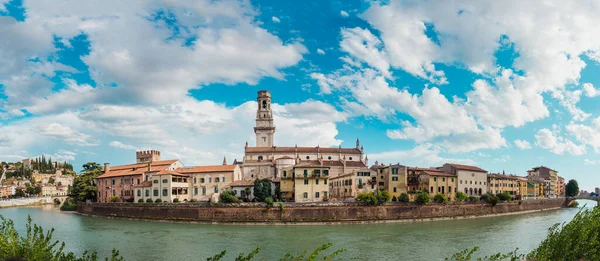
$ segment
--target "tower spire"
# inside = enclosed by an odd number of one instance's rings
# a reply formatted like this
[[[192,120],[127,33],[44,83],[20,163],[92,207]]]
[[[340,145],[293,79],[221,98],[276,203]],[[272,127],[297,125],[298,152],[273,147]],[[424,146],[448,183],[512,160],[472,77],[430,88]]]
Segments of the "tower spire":
[[[227,161],[225,156],[224,156],[222,165],[227,165]]]
[[[256,117],[256,125],[254,129],[256,136],[256,147],[273,147],[274,143],[273,142],[275,127],[273,123],[272,111],[270,106],[271,104],[271,95],[269,91],[265,90],[258,91],[257,101],[258,105]]]

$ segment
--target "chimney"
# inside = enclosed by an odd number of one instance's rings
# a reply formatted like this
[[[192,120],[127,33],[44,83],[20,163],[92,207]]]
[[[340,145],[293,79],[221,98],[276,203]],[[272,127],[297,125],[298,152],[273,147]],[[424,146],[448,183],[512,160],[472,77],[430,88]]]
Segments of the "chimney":
[[[104,174],[108,173],[110,170],[110,163],[104,163]]]
[[[151,170],[151,164],[149,161],[147,164],[147,171],[150,172]]]

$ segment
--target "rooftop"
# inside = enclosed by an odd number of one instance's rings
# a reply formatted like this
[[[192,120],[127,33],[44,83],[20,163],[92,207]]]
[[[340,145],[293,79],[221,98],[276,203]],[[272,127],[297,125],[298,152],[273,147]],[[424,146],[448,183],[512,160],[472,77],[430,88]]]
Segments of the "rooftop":
[[[183,168],[178,169],[177,172],[182,173],[189,174],[194,173],[198,173],[219,172],[230,172],[234,171],[234,170],[237,165],[236,164],[232,164],[230,165],[216,165],[202,166],[198,166]]]
[[[479,172],[487,172],[487,171],[478,167],[474,166],[458,164],[450,163],[445,163],[459,170],[467,170]]]

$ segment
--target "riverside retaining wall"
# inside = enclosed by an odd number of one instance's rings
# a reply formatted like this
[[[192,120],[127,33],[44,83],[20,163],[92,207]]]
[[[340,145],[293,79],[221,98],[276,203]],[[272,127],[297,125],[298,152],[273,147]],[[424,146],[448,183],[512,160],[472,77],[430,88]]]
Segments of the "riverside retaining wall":
[[[80,203],[77,208],[77,212],[87,215],[141,219],[199,222],[240,223],[299,223],[322,222],[373,222],[411,220],[420,220],[450,218],[468,218],[472,217],[554,209],[562,207],[565,199],[547,199],[545,200],[527,200],[520,203],[517,201],[505,203],[500,203],[493,207],[488,204],[474,203],[438,205],[427,205],[423,206],[408,204],[393,204],[381,206],[366,206],[354,204],[343,205],[313,205],[309,206],[290,204],[285,204],[283,210],[276,203],[271,209],[260,205],[210,206],[199,204],[167,204],[123,203]]]

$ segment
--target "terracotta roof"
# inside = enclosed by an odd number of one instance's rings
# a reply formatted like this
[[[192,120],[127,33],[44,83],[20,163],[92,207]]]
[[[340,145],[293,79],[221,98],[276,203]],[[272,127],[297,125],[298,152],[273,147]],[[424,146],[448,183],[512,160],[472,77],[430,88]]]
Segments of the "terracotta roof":
[[[250,187],[254,186],[254,181],[250,180],[237,180],[239,181],[235,181],[229,184],[230,187]]]
[[[277,158],[277,160],[282,159],[294,159],[292,157],[286,156],[282,156],[284,157]]]
[[[346,161],[346,166],[353,167],[366,167],[366,165],[361,161]]]
[[[103,174],[96,178],[104,178],[124,176],[133,175],[140,175],[148,171],[148,163],[138,163],[134,164],[122,165],[115,166],[111,166],[108,173]],[[155,172],[166,169],[169,166],[178,160],[163,160],[161,161],[157,161],[151,162],[150,166],[150,172]]]
[[[315,165],[313,162],[301,162],[293,166],[296,167],[313,168],[329,168],[329,166],[321,165],[317,162]]]
[[[459,164],[447,163],[449,165],[459,170],[467,170],[481,172],[488,172],[485,170],[475,166],[463,165]]]
[[[196,166],[189,168],[181,168],[177,170],[180,173],[187,173],[185,174],[193,173],[197,173],[218,172],[229,172],[234,171],[234,170],[237,165],[231,164],[233,165],[221,165],[201,166]]]
[[[246,147],[245,150],[246,153],[261,153],[284,152],[293,153],[297,152],[302,153],[332,153],[355,154],[361,154],[362,152],[357,148],[332,148],[310,147],[278,147],[274,146],[272,147]]]
[[[323,165],[330,166],[343,166],[343,163],[341,161],[337,160],[329,161],[331,160],[324,160],[323,163]]]
[[[538,166],[540,167],[535,167],[531,169],[534,171],[535,171],[539,169],[548,169],[548,170],[557,172],[557,171],[552,169],[545,166]]]
[[[434,171],[421,171],[421,173],[424,173],[431,176],[443,176],[452,177],[456,177],[456,175],[449,173],[440,172]]]
[[[488,177],[500,179],[513,179],[515,180],[519,178],[520,177],[507,175],[501,174],[488,174]]]

